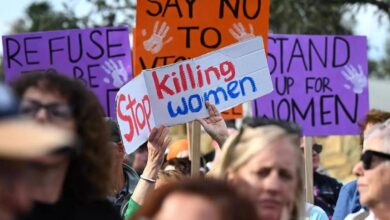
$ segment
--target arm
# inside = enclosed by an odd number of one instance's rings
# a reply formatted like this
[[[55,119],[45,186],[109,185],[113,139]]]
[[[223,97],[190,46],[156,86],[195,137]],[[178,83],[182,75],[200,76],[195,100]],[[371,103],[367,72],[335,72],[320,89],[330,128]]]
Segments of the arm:
[[[223,147],[222,146],[228,137],[228,133],[226,124],[221,114],[220,113],[212,103],[206,102],[206,106],[209,113],[209,117],[204,119],[197,119],[199,122],[203,127],[208,134],[218,143],[219,147]]]
[[[162,165],[165,151],[167,147],[171,140],[172,139],[167,137],[169,130],[166,126],[162,126],[158,128],[153,128],[149,137],[148,142],[148,158],[146,166],[143,172],[142,176],[151,179],[156,180],[158,172]],[[147,194],[154,190],[155,184],[149,181],[140,178],[140,179],[129,202],[128,210],[127,209],[125,215],[126,219],[130,218],[132,213],[134,213],[134,210],[129,210],[134,208],[138,209],[144,202],[145,198]]]

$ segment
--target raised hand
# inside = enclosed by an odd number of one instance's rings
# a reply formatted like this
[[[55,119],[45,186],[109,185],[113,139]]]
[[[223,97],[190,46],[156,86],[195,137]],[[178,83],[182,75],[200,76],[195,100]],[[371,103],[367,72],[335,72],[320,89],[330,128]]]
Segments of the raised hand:
[[[368,81],[366,76],[365,76],[363,71],[361,65],[358,65],[358,69],[357,69],[352,65],[347,65],[349,66],[345,66],[345,69],[341,71],[341,72],[345,79],[349,81],[352,85],[352,89],[354,93],[359,94],[361,94],[366,86]],[[343,84],[346,89],[351,89],[351,85],[347,84]]]
[[[122,61],[120,60],[116,61],[118,62],[116,64],[111,58],[103,63],[101,66],[101,68],[109,75],[110,75],[113,81],[113,86],[119,88],[125,84],[128,80],[128,75]],[[104,82],[108,84],[110,83],[110,79],[108,77],[104,77]]]
[[[206,102],[206,106],[210,116],[204,119],[197,119],[198,122],[202,125],[205,130],[218,144],[221,148],[228,136],[228,132],[226,124],[221,114],[220,113],[212,103]]]
[[[161,126],[157,128],[156,127],[152,129],[151,133],[149,136],[148,143],[147,148],[148,146],[148,156],[147,167],[149,164],[153,167],[158,166],[158,170],[161,167],[166,149],[170,142],[171,142],[171,138],[166,136],[170,133],[168,128],[164,126]]]
[[[133,200],[140,205],[144,204],[145,199],[149,193],[153,191],[155,187],[155,182],[157,178],[158,172],[161,168],[164,158],[164,154],[167,147],[171,141],[171,138],[167,136],[169,132],[168,128],[164,126],[154,127],[149,135],[147,147],[148,149],[148,157],[146,166],[142,174],[141,180],[138,183],[131,198]],[[145,178],[150,179],[154,181],[145,181]],[[134,210],[130,210],[131,215]]]
[[[244,27],[241,22],[239,22],[233,24],[233,28],[229,28],[229,31],[230,33],[236,40],[241,41],[242,41],[255,37],[254,32],[254,30],[252,24],[249,24],[249,33],[247,32],[246,31]]]
[[[164,43],[163,40],[166,36],[169,30],[169,27],[166,22],[163,22],[159,30],[159,27],[158,29],[159,23],[159,21],[156,21],[154,25],[153,32],[151,36],[147,40],[143,42],[143,45],[145,50],[150,52],[153,54],[157,54],[162,49],[163,45],[164,45],[172,41],[172,40],[174,38],[170,37]]]

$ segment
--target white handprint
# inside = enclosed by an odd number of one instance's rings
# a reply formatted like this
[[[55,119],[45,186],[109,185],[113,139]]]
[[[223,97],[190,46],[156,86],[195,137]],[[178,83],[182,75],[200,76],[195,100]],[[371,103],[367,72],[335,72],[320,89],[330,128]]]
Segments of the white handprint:
[[[103,63],[101,66],[101,68],[109,75],[110,75],[113,80],[113,83],[114,87],[120,88],[123,85],[128,81],[128,74],[125,69],[122,61],[120,60],[116,61],[118,62],[116,64],[111,58]],[[110,83],[110,79],[108,77],[104,77],[104,82],[108,84]]]
[[[367,77],[365,76],[363,71],[361,65],[358,65],[358,70],[352,65],[347,65],[349,66],[345,66],[345,69],[341,71],[341,72],[346,80],[350,81],[353,87],[353,92],[357,94],[361,94],[363,91],[363,90],[367,85]],[[351,85],[347,84],[343,84],[346,89],[351,89]]]
[[[242,41],[255,37],[254,32],[254,30],[252,24],[249,24],[249,28],[250,32],[248,34],[246,31],[244,27],[241,22],[239,22],[233,24],[233,28],[229,28],[230,35],[231,34],[236,40],[241,41]]]
[[[167,34],[169,30],[169,27],[166,22],[163,22],[159,30],[158,29],[159,21],[156,21],[154,25],[153,32],[149,39],[143,42],[144,49],[147,51],[149,51],[153,54],[156,54],[162,49],[163,45],[164,45],[172,41],[172,40],[174,38],[170,37],[164,43],[163,40],[164,38]]]

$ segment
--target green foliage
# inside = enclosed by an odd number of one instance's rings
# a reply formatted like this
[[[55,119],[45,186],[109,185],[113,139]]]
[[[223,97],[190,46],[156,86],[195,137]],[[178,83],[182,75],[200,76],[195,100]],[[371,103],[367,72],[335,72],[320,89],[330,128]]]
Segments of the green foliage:
[[[315,1],[315,5],[312,0],[287,1],[285,0],[271,0],[270,19],[270,31],[274,33],[289,34],[351,34],[352,24],[351,22],[348,26],[341,23],[343,13],[349,10],[344,4],[333,1],[333,3],[329,3],[329,1]]]
[[[379,68],[380,68],[377,74],[374,75],[375,77],[380,78],[390,78],[390,38],[388,38],[386,44],[386,53],[385,58],[381,60],[379,64]]]
[[[82,0],[77,2],[73,5],[70,3],[64,3],[64,7],[68,14],[74,14],[73,8],[77,7],[82,4],[88,9],[83,15],[79,15],[77,18],[81,27],[86,27],[109,26],[126,25],[131,27],[134,23],[135,20],[136,2],[135,0]]]
[[[11,31],[13,33],[33,32],[40,31],[57,30],[61,29],[78,28],[77,19],[69,14],[61,12],[54,11],[50,3],[46,1],[41,2],[33,2],[26,10],[26,17],[18,19],[14,24]]]

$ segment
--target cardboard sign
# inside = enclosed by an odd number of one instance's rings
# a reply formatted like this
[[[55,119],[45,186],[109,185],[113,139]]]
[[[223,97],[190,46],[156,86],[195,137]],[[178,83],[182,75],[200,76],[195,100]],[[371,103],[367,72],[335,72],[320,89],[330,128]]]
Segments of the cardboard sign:
[[[368,98],[367,38],[360,36],[329,36],[291,35],[270,35],[268,61],[275,89],[272,93],[256,100],[253,109],[255,115],[287,120],[296,122],[303,127],[303,134],[307,136],[338,135],[352,135],[361,133],[357,123],[364,118],[369,109]]]
[[[120,87],[130,80],[132,75],[132,70],[129,40],[129,32],[127,27],[110,27],[106,28],[81,29],[28,33],[23,34],[3,36],[4,66],[6,82],[12,82],[23,74],[28,74],[30,70],[45,69],[55,69],[62,74],[79,79],[84,85],[95,93],[106,112],[111,117],[115,116],[115,96]]]
[[[126,149],[128,153],[134,150],[146,140],[152,128],[157,125],[173,125],[188,122],[198,118],[205,118],[209,115],[205,105],[206,101],[214,103],[219,111],[223,111],[241,103],[251,100],[271,92],[273,87],[267,64],[262,38],[257,37],[218,50],[200,57],[158,68],[145,70],[140,75],[120,89],[117,95],[117,117]]]
[[[134,53],[135,75],[140,74],[143,69],[153,68],[193,58],[214,50],[258,35],[262,36],[266,45],[269,25],[269,12],[270,0],[253,0],[249,1],[235,0],[224,0],[202,1],[196,0],[188,1],[178,1],[164,0],[160,1],[148,0],[143,1],[138,1],[137,8],[136,30],[134,32]],[[229,119],[242,117],[242,109],[240,105],[240,108],[231,110],[223,113],[224,119]]]

